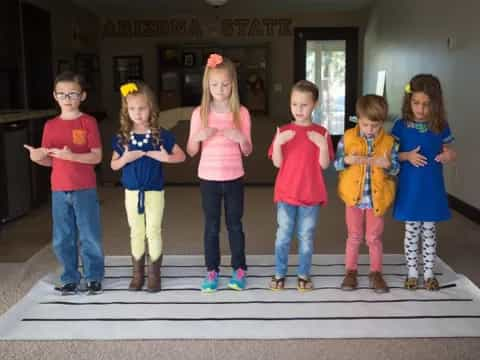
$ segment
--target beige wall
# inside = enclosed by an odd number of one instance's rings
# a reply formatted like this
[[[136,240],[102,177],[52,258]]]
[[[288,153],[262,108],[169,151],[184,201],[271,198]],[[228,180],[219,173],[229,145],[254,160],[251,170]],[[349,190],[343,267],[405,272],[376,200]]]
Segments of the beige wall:
[[[157,62],[157,46],[184,43],[190,44],[201,43],[214,43],[238,45],[255,43],[262,44],[268,43],[270,47],[270,66],[268,70],[270,78],[269,101],[270,117],[273,121],[284,122],[289,120],[289,91],[294,79],[293,69],[294,51],[294,45],[293,28],[298,27],[359,27],[362,39],[368,14],[367,10],[347,12],[329,12],[309,14],[304,13],[296,14],[270,14],[267,18],[289,18],[293,20],[291,36],[253,37],[240,37],[230,38],[219,36],[206,36],[198,40],[186,38],[159,37],[155,38],[102,38],[101,43],[101,64],[103,80],[103,96],[111,123],[110,132],[113,133],[118,129],[117,118],[119,103],[119,94],[112,91],[113,81],[113,56],[130,55],[143,55],[144,78],[157,92],[159,84]],[[200,15],[197,20],[202,24],[212,21],[210,14]],[[146,19],[166,19],[161,13],[149,15]],[[229,18],[235,18],[236,14],[223,13],[220,19]],[[282,91],[278,92],[273,91],[273,84],[281,84]],[[245,18],[255,18],[255,14],[253,14]],[[105,168],[107,178],[109,170]],[[136,16],[131,20],[140,18]]]
[[[111,38],[102,39],[101,46],[102,69],[109,69],[104,72],[104,97],[110,109],[112,104],[118,105],[118,93],[112,92],[113,75],[112,70],[112,57],[120,55],[143,55],[145,79],[156,91],[158,87],[157,50],[157,45],[184,43],[193,44],[197,42],[204,43],[242,44],[257,43],[269,43],[271,48],[270,73],[271,86],[276,83],[280,84],[283,90],[279,92],[270,91],[270,114],[272,118],[282,118],[288,115],[288,97],[289,89],[293,82],[293,60],[294,54],[293,49],[294,41],[293,36],[255,37],[244,37],[228,38],[220,36],[216,37],[207,37],[197,40],[185,38],[139,38],[133,39],[125,38],[121,39]],[[367,11],[358,11],[356,12],[328,13],[289,15],[281,14],[277,16],[273,14],[269,17],[278,17],[289,18],[293,19],[292,32],[294,27],[324,27],[359,26],[362,31],[366,22]],[[199,17],[199,23],[208,22],[208,18]],[[156,19],[163,19],[160,13]],[[149,19],[156,18],[151,15]],[[229,18],[227,13],[224,18]],[[256,17],[252,14],[251,18]]]
[[[378,0],[372,10],[366,31],[364,49],[364,93],[375,91],[376,74],[378,70],[387,70],[386,92],[393,114],[399,114],[403,88],[407,81],[416,73],[432,73],[439,77],[442,82],[450,125],[455,136],[459,157],[456,164],[447,166],[445,170],[447,189],[449,193],[475,207],[480,209],[480,193],[477,186],[480,173],[480,162],[476,157],[478,150],[476,135],[480,133],[480,122],[478,118],[478,89],[480,82],[479,62],[480,58],[480,25],[478,14],[480,14],[480,1],[458,0],[454,2],[447,0],[401,0]],[[454,46],[451,50],[447,46],[447,37],[454,37]]]

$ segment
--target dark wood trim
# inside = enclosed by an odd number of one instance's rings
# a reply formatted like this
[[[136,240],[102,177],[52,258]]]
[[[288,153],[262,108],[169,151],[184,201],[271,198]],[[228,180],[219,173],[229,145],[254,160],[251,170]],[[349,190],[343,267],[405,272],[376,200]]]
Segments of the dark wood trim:
[[[477,224],[480,224],[480,210],[449,194],[448,195],[449,203],[450,207]]]
[[[0,162],[0,196],[2,200],[0,203],[0,225],[5,222],[6,222],[8,213],[8,205],[7,207],[8,201],[7,181],[6,170],[6,163],[3,158],[4,154],[4,135],[4,131],[5,133],[4,126],[0,125],[0,151],[2,151],[2,158]]]

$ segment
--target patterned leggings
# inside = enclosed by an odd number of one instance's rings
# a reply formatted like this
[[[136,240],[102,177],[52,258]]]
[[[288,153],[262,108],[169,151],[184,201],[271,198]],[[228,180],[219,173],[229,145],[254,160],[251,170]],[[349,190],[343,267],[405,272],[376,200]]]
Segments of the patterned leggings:
[[[433,269],[435,264],[436,254],[436,233],[435,222],[422,222],[408,221],[405,223],[406,227],[404,245],[408,271],[408,277],[418,278],[417,262],[418,244],[421,235],[422,241],[422,248],[424,268],[424,278],[426,279],[434,277]]]

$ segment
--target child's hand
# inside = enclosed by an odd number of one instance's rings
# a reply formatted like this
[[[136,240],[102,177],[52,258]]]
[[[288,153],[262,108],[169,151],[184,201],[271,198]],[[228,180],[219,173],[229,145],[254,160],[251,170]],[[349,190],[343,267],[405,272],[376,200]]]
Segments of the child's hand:
[[[149,151],[145,153],[147,157],[153,158],[161,162],[169,162],[170,158],[170,156],[166,150],[164,149],[162,145],[160,145],[159,150],[155,150],[155,154],[154,156],[154,151]]]
[[[52,148],[47,150],[48,155],[53,157],[56,158],[64,160],[71,160],[72,158],[72,153],[70,149],[66,146],[65,145],[62,149],[56,148]]]
[[[357,165],[366,164],[368,161],[368,157],[366,156],[357,155],[354,153],[355,154],[345,156],[344,159],[345,164],[350,165]]]
[[[435,157],[435,161],[439,162],[443,164],[444,164],[453,160],[454,159],[456,154],[454,150],[453,150],[447,146],[443,146],[443,150],[440,154]]]
[[[420,151],[420,146],[418,146],[413,150],[407,152],[407,159],[413,166],[418,167],[422,167],[426,165],[427,165],[427,158],[419,153]]]
[[[41,147],[37,148],[35,148],[29,145],[25,144],[22,146],[28,150],[30,155],[30,159],[33,161],[40,161],[47,157],[48,156],[48,152],[46,148]]]
[[[282,145],[286,143],[292,139],[295,135],[295,131],[291,130],[287,130],[282,132],[279,131],[281,130],[277,127],[276,135],[274,141],[276,143],[279,145]]]
[[[320,148],[325,148],[328,146],[326,138],[327,136],[327,132],[323,135],[315,131],[308,131],[307,134],[307,136],[311,142],[312,142],[317,146]]]
[[[237,143],[241,143],[245,141],[246,139],[243,133],[239,130],[235,128],[230,128],[232,129],[227,129],[223,130],[223,135],[227,138]]]
[[[390,168],[391,164],[391,163],[386,153],[384,153],[383,156],[379,156],[370,158],[370,163],[373,167],[374,166],[386,169]]]
[[[196,133],[194,137],[194,140],[198,142],[201,142],[206,140],[213,136],[217,131],[217,129],[216,128],[206,127],[207,128],[203,128]]]
[[[122,153],[122,158],[125,163],[126,164],[134,161],[144,156],[145,156],[146,153],[140,150],[136,150],[130,151],[127,146],[124,146],[125,150],[123,154]]]

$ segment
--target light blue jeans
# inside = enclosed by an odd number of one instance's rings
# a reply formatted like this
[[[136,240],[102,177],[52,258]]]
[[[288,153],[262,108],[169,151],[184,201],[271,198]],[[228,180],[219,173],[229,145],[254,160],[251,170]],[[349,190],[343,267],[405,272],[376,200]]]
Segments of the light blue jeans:
[[[283,277],[287,274],[288,268],[288,256],[291,242],[295,229],[297,238],[299,244],[298,249],[298,266],[297,275],[305,278],[309,277],[311,268],[311,262],[313,251],[313,243],[318,215],[320,206],[296,206],[281,202],[277,202],[277,220],[278,226],[276,235],[275,250],[275,274],[277,278]]]
[[[99,202],[96,189],[87,189],[74,191],[52,191],[53,240],[53,249],[57,258],[63,267],[61,278],[62,284],[72,283],[79,284],[81,276],[78,267],[79,247],[84,269],[84,277],[86,281],[102,281],[104,276],[104,258],[102,246]]]

